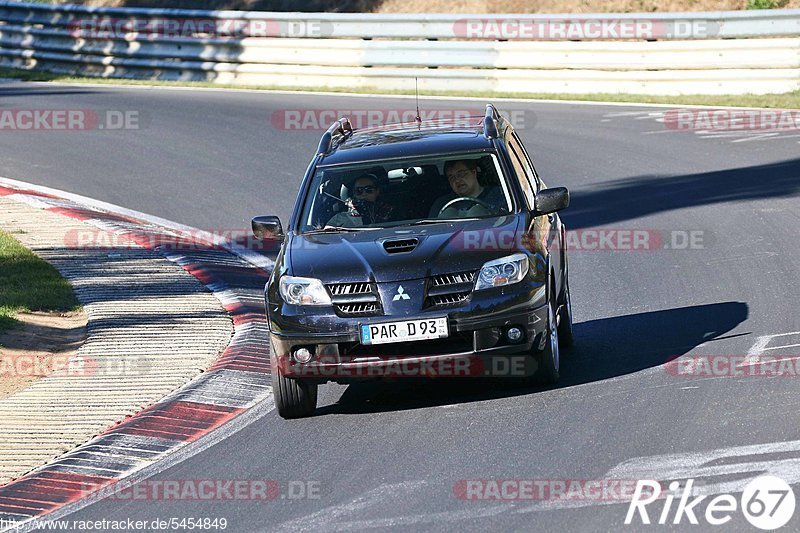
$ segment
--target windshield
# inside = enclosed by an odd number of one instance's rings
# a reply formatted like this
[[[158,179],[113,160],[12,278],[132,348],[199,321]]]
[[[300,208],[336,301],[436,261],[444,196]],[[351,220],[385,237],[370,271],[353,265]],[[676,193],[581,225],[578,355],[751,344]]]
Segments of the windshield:
[[[318,168],[314,176],[309,195],[305,203],[300,225],[300,232],[317,231],[362,230],[416,224],[423,224],[456,219],[493,217],[509,213],[512,208],[508,186],[502,174],[496,155],[481,153],[391,160]]]

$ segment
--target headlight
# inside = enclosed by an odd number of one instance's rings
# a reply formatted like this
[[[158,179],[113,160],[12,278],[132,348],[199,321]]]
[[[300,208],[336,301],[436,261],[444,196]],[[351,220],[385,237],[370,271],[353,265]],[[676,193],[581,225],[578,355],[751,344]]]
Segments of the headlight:
[[[519,282],[527,275],[529,268],[529,263],[527,255],[520,253],[487,262],[482,267],[480,271],[476,282],[475,289],[477,290],[513,284]]]
[[[284,276],[280,279],[279,286],[280,294],[286,303],[294,305],[330,305],[331,301],[330,297],[320,280],[312,278],[297,277],[291,276]]]

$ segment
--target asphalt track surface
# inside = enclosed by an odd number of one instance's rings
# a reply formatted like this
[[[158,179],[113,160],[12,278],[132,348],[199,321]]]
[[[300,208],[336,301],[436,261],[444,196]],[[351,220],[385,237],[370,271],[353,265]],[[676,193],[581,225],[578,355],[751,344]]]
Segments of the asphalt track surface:
[[[644,459],[646,473],[619,470],[618,465],[635,458],[677,454],[700,484],[748,479],[772,465],[784,478],[796,483],[800,453],[780,444],[770,455],[743,448],[714,463],[712,450],[800,440],[800,378],[675,377],[661,365],[672,356],[746,355],[762,336],[800,332],[799,288],[800,161],[797,137],[717,137],[669,130],[646,113],[664,109],[551,103],[500,103],[501,109],[521,110],[525,118],[520,133],[548,186],[569,186],[573,202],[562,218],[570,229],[703,231],[703,248],[638,251],[572,251],[570,261],[577,346],[562,359],[562,381],[554,388],[517,389],[471,382],[371,384],[323,387],[316,417],[285,422],[273,411],[221,442],[155,476],[152,480],[277,479],[285,494],[288,481],[311,481],[319,486],[319,499],[276,498],[272,501],[100,501],[67,517],[78,520],[149,520],[176,517],[225,517],[232,531],[303,529],[615,530],[622,526],[628,504],[592,500],[574,505],[551,501],[466,501],[455,496],[459,481],[485,479],[600,480],[614,472],[665,479],[666,458]],[[286,221],[304,170],[319,140],[319,131],[285,131],[272,125],[273,112],[289,109],[405,109],[414,106],[411,99],[130,88],[105,88],[7,83],[0,87],[0,109],[48,108],[136,110],[143,118],[140,130],[69,132],[1,132],[0,175],[62,189],[201,228],[244,229],[254,214],[278,214]],[[479,103],[422,100],[424,109],[481,108]],[[800,334],[772,339],[770,346],[800,344]],[[731,467],[720,477],[703,468],[722,462]],[[744,530],[750,527],[738,514],[727,527]],[[770,352],[800,355],[800,346]],[[786,527],[799,529],[799,511]]]

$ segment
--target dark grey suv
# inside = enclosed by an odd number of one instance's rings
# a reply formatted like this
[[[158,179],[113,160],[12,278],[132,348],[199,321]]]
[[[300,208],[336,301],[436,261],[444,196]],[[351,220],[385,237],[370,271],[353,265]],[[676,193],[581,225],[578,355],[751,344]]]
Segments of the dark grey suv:
[[[282,245],[266,289],[266,307],[271,339],[271,369],[277,410],[285,418],[308,416],[315,411],[319,383],[406,376],[456,377],[510,375],[552,383],[559,379],[559,347],[572,343],[572,321],[564,227],[556,213],[570,204],[566,188],[546,188],[512,126],[489,104],[485,116],[452,122],[415,122],[354,131],[347,119],[340,119],[325,132],[303,181],[290,221],[284,230],[277,217],[264,216],[253,219],[253,230],[258,238],[279,240]]]

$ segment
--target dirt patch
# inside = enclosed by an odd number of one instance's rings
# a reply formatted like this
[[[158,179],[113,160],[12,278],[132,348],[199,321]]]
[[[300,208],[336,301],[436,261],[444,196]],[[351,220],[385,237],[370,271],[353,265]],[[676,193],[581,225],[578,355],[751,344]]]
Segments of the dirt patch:
[[[67,362],[75,353],[85,340],[87,319],[86,314],[81,311],[66,313],[47,313],[43,312],[19,313],[15,316],[23,325],[19,328],[9,330],[0,335],[0,399],[26,388],[36,381],[56,370],[67,367]]]

